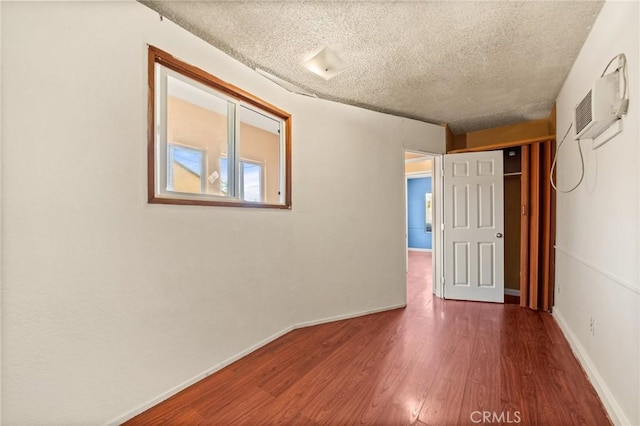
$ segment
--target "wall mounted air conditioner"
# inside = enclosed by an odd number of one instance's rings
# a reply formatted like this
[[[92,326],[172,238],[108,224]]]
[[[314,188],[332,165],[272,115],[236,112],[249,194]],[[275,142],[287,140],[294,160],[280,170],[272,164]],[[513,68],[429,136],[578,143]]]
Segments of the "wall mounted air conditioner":
[[[620,85],[621,74],[620,69],[606,75],[596,81],[593,87],[582,100],[574,109],[574,127],[576,132],[575,139],[592,139],[597,137],[610,127],[616,120],[620,119],[626,111],[628,100],[624,98],[624,93],[621,92]]]

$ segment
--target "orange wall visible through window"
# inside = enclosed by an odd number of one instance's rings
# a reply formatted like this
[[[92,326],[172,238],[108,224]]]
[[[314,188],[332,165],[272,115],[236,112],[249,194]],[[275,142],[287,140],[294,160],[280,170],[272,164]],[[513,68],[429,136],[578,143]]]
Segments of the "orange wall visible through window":
[[[167,143],[183,145],[205,151],[206,177],[210,176],[215,172],[220,173],[220,158],[228,153],[227,138],[227,118],[221,114],[169,95],[167,101]],[[241,159],[261,164],[263,172],[263,189],[265,196],[264,202],[274,204],[279,203],[279,184],[280,152],[279,135],[248,124],[243,122],[240,126],[240,139]],[[222,178],[207,179],[206,186],[206,194],[225,195],[221,186]],[[183,183],[176,181],[174,184],[176,188]]]

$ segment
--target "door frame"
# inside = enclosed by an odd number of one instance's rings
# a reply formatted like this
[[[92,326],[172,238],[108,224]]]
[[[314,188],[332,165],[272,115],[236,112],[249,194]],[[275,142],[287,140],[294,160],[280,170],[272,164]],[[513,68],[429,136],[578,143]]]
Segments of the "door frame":
[[[441,298],[444,293],[443,288],[443,250],[442,217],[443,213],[442,208],[443,205],[442,182],[443,177],[441,172],[442,158],[442,154],[433,153],[425,151],[410,149],[404,149],[402,157],[402,167],[404,187],[403,193],[405,218],[404,229],[405,240],[404,251],[406,270],[408,273],[408,208],[407,185],[407,179],[415,177],[422,177],[431,176],[432,182],[433,221],[432,230],[432,292],[436,297]],[[432,160],[432,170],[430,174],[424,173],[407,175],[405,172],[405,153],[419,154],[428,157]]]

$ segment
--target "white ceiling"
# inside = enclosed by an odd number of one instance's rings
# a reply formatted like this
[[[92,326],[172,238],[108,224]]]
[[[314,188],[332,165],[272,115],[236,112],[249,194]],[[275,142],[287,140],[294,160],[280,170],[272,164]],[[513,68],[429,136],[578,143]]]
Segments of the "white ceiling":
[[[249,66],[262,69],[312,92],[323,98],[438,124],[448,123],[455,134],[546,117],[602,5],[603,1],[491,1],[469,2],[447,1],[322,1],[199,1],[143,1],[146,5]],[[331,47],[348,65],[347,70],[328,81],[308,71],[303,62],[324,47]]]

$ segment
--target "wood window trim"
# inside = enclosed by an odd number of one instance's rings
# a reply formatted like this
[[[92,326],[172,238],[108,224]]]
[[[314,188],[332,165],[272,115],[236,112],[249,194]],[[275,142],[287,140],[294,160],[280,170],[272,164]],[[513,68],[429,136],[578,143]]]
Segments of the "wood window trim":
[[[201,69],[186,63],[170,54],[152,45],[148,45],[147,80],[148,84],[147,161],[147,181],[148,203],[155,204],[192,205],[279,209],[292,209],[291,149],[291,139],[292,119],[290,114],[250,93],[224,81]],[[155,63],[166,67],[198,82],[256,107],[282,119],[285,127],[284,148],[285,195],[283,204],[272,204],[249,202],[240,200],[226,201],[190,199],[182,198],[171,198],[159,196],[155,190],[156,163],[155,140]]]

